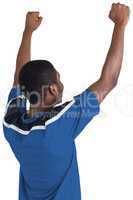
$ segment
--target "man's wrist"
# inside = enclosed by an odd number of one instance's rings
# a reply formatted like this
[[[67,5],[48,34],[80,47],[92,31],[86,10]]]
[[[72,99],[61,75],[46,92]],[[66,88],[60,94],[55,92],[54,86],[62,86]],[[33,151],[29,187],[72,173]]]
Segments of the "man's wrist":
[[[126,24],[122,23],[115,23],[115,28],[118,28],[120,30],[125,30],[126,26]]]
[[[28,35],[32,36],[33,32],[32,30],[25,28],[24,30],[24,34],[28,34]]]

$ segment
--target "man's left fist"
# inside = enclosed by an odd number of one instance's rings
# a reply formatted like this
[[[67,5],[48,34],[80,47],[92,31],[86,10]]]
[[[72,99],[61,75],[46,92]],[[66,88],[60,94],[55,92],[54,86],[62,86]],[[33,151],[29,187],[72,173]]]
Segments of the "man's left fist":
[[[26,16],[26,20],[25,29],[32,32],[34,31],[39,27],[41,23],[43,18],[40,16],[39,17],[40,13],[38,12],[28,12]]]

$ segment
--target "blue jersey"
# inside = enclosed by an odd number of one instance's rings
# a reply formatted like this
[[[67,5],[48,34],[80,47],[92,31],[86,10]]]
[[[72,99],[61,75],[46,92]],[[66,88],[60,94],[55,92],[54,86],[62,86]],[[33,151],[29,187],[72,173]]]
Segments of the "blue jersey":
[[[95,116],[99,113],[99,103],[95,94],[88,88],[81,93],[73,97],[72,100],[66,102],[55,106],[48,112],[38,112],[32,117],[28,116],[27,111],[27,100],[21,93],[19,87],[13,87],[10,92],[3,121],[3,125],[4,135],[16,157],[20,165],[19,182],[19,200],[81,200],[81,196],[80,179],[78,167],[75,143],[75,139],[81,132],[84,128],[91,120]]]

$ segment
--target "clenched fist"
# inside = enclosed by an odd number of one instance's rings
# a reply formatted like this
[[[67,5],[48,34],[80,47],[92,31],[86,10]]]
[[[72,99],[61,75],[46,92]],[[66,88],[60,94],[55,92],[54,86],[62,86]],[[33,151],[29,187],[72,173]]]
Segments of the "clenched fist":
[[[129,7],[123,4],[117,3],[113,3],[112,6],[109,16],[109,17],[115,24],[125,26],[127,25],[129,19],[130,11]]]
[[[28,12],[26,18],[26,20],[25,29],[31,32],[35,31],[40,25],[42,21],[43,18],[38,15],[41,13],[37,12]]]

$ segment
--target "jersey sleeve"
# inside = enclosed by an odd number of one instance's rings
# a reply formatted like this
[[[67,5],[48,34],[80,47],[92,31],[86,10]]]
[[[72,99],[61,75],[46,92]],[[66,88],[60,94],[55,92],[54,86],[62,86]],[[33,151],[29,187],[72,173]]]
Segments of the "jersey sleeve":
[[[78,136],[85,127],[100,111],[100,104],[95,93],[88,88],[81,93],[73,97],[73,101],[70,103],[71,105],[69,109],[65,112],[63,117],[64,119],[64,126],[65,128],[73,138],[74,139]]]
[[[26,106],[27,100],[26,98],[22,93],[19,86],[16,86],[12,88],[11,89],[9,93],[7,102],[4,116],[4,119],[8,121],[9,118],[13,118],[14,117],[18,114],[21,114],[25,112],[26,110]]]

